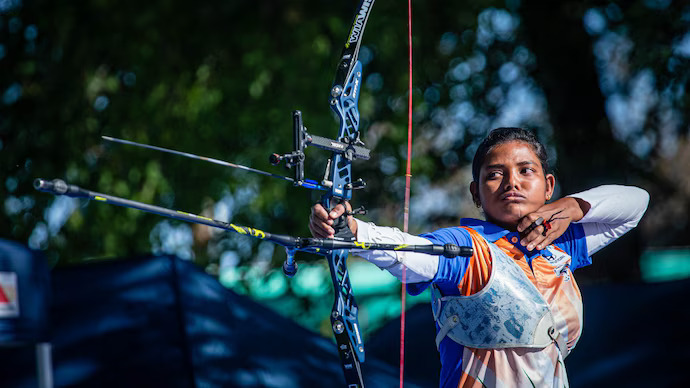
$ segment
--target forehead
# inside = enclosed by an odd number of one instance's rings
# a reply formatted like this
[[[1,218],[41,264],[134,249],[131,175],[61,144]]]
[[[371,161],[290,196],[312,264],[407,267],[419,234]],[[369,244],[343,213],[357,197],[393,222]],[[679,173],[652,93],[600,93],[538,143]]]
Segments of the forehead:
[[[490,149],[485,158],[482,167],[498,164],[504,165],[515,164],[521,164],[527,162],[536,164],[540,166],[542,165],[532,146],[526,142],[520,141],[511,141],[499,144]]]

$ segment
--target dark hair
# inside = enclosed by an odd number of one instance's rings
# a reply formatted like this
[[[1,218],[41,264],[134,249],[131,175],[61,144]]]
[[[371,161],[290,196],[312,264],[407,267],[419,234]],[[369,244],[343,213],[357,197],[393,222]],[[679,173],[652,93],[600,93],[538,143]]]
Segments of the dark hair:
[[[472,164],[472,175],[475,182],[479,183],[479,173],[486,156],[495,146],[512,141],[522,141],[530,145],[542,164],[544,175],[546,175],[549,169],[547,152],[545,147],[537,138],[533,133],[525,129],[513,127],[500,127],[492,130],[484,140],[480,144],[474,156]]]

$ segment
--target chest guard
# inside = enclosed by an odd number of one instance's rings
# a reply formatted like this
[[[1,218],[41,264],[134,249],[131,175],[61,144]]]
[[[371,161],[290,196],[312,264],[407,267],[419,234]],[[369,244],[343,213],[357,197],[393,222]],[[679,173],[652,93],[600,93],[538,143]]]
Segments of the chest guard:
[[[489,281],[478,293],[468,296],[442,296],[436,286],[432,286],[432,310],[439,329],[436,339],[437,349],[442,340],[447,336],[457,343],[471,348],[492,349],[523,347],[530,348],[544,348],[555,341],[564,359],[568,354],[566,340],[557,328],[549,306],[535,286],[514,260],[493,244],[488,242],[493,262]]]

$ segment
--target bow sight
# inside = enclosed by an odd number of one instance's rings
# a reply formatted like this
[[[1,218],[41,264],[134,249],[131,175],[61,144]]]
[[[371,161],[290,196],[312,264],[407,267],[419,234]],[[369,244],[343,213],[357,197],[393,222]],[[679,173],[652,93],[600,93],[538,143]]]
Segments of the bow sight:
[[[273,165],[278,165],[283,164],[286,168],[290,169],[294,167],[294,185],[320,190],[327,190],[333,187],[333,181],[328,179],[332,159],[328,160],[325,173],[324,178],[320,184],[315,181],[304,178],[304,174],[305,148],[311,145],[318,148],[332,152],[336,155],[340,155],[349,162],[358,159],[368,160],[370,157],[370,150],[364,147],[364,143],[359,139],[359,132],[357,132],[357,137],[352,142],[348,136],[338,140],[334,140],[319,136],[309,134],[303,123],[302,115],[300,111],[293,111],[293,151],[288,154],[280,155],[275,153],[269,156],[269,162]],[[354,182],[345,183],[341,189],[352,190],[363,188],[367,185],[361,178]]]

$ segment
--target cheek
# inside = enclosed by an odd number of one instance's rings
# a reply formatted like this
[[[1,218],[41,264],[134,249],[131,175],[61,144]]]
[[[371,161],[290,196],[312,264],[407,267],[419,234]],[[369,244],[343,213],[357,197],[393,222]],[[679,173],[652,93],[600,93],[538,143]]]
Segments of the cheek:
[[[538,179],[532,182],[533,187],[533,191],[538,193],[545,197],[546,193],[546,183],[543,179]]]
[[[500,186],[500,181],[487,181],[482,185],[480,189],[480,193],[485,197],[490,196],[497,192],[499,190]]]

